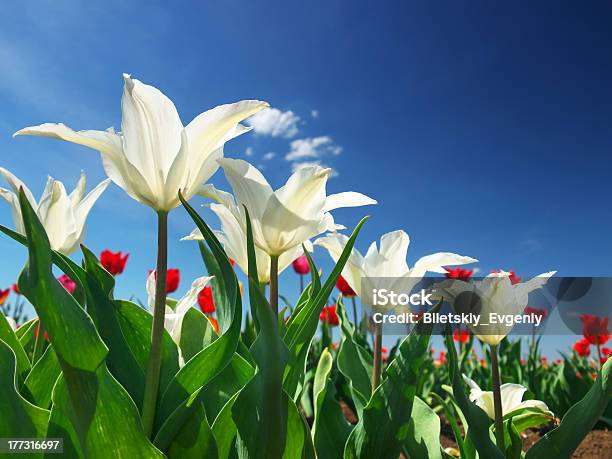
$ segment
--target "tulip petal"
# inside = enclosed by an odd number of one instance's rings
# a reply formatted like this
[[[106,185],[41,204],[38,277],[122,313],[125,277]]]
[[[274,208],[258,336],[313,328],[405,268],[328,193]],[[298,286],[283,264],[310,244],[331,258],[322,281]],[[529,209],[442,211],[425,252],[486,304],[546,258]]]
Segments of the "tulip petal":
[[[527,390],[525,387],[519,384],[506,383],[501,385],[500,389],[502,406],[502,411],[504,415],[514,410],[521,402],[524,394]]]
[[[74,214],[76,226],[78,230],[77,238],[78,244],[82,241],[84,234],[85,223],[88,215],[96,201],[106,189],[110,183],[110,179],[106,179],[101,182],[80,201],[74,208]]]
[[[204,184],[198,191],[198,195],[204,197],[214,200],[214,201],[223,205],[231,210],[232,209],[236,208],[236,203],[234,197],[231,193],[217,189],[214,185],[210,184]]]
[[[30,204],[35,210],[38,207],[35,199],[32,193],[29,189],[24,183],[8,170],[0,167],[0,176],[2,176],[12,189],[14,194],[18,197],[20,189],[23,189],[24,193]]]
[[[25,234],[25,230],[22,217],[19,200],[17,196],[12,192],[4,188],[0,188],[0,196],[10,205],[11,209],[12,217],[15,227],[16,231],[21,234]]]
[[[318,219],[319,215],[324,211],[324,207],[326,203],[326,192],[325,187],[330,174],[332,170],[316,166],[301,168],[291,175],[284,186],[275,191],[274,194],[280,205],[275,207],[285,213],[290,212],[301,217],[304,220],[309,220]]]
[[[124,74],[124,90],[122,100],[122,128],[124,153],[129,162],[139,170],[151,186],[156,196],[162,196],[166,179],[172,164],[181,149],[183,126],[177,111],[171,100],[156,88]]]
[[[217,161],[223,169],[227,179],[233,190],[237,202],[246,206],[251,217],[255,219],[260,219],[263,215],[268,201],[273,194],[273,190],[260,171],[244,160],[240,160],[224,158]]]
[[[75,188],[69,196],[70,200],[71,200],[72,206],[76,206],[83,198],[85,194],[86,186],[86,178],[85,174],[82,170],[79,179]]]
[[[41,204],[41,208],[46,208],[46,213],[39,216],[47,234],[52,249],[59,251],[67,255],[76,249],[75,244],[77,233],[77,228],[73,208],[64,186],[60,181],[53,181],[51,192],[46,196]]]
[[[363,194],[355,192],[343,192],[341,193],[333,194],[328,196],[324,208],[325,212],[339,208],[356,207],[377,204],[377,201]]]
[[[241,121],[269,106],[266,102],[255,100],[245,100],[235,103],[221,105],[202,113],[193,119],[185,128],[188,137],[190,157],[190,167],[199,170],[209,154],[217,149],[222,148],[224,143],[237,136],[249,131],[247,127],[239,125]]]
[[[442,273],[442,274],[447,272],[445,268],[447,266],[454,266],[467,264],[479,261],[470,257],[447,252],[440,252],[434,254],[428,255],[421,258],[417,261],[411,271],[411,274],[415,276],[421,276],[428,272]]]

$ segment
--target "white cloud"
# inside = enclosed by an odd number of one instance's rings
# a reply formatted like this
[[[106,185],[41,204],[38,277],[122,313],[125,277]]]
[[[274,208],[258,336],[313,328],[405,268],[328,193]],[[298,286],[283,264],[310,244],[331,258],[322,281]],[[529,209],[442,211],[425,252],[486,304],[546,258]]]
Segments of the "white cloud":
[[[268,108],[257,113],[245,121],[248,125],[252,126],[255,133],[263,135],[268,135],[274,137],[280,137],[293,138],[299,131],[298,125],[301,118],[290,110],[285,112],[275,108]]]
[[[291,151],[284,156],[287,161],[295,161],[307,158],[319,158],[327,154],[331,154],[336,156],[342,153],[343,149],[342,147],[335,144],[334,143],[332,138],[328,136],[319,136],[319,137],[299,139],[292,141],[290,145]]]
[[[275,153],[273,152],[267,152],[263,157],[264,160],[270,160],[274,158],[275,157]]]
[[[252,147],[247,147],[246,152],[245,150],[245,154],[248,158],[249,157],[253,156],[254,152]]]
[[[315,109],[314,109],[312,110],[311,111],[311,117],[315,119],[319,117],[319,111]]]

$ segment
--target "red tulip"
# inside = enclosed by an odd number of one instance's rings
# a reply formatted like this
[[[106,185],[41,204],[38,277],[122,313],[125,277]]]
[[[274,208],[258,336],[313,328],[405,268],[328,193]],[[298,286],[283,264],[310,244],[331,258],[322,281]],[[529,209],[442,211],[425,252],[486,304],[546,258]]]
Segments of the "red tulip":
[[[548,314],[548,310],[544,309],[532,308],[534,307],[527,306],[524,310],[525,315],[526,314],[532,314],[536,317],[541,317],[539,318],[544,319],[546,318]]]
[[[19,289],[17,283],[15,283],[12,285],[12,289],[15,294],[19,295],[21,294]]]
[[[293,268],[296,273],[302,275],[306,274],[310,271],[308,260],[306,256],[302,255],[294,260],[292,263]]]
[[[76,289],[76,284],[70,277],[65,274],[64,274],[57,279],[62,285],[68,293],[73,294]]]
[[[177,290],[180,282],[180,269],[167,269],[166,286],[166,293],[171,293]],[[149,274],[154,271],[153,270],[149,270]]]
[[[234,267],[236,263],[235,260],[234,260],[231,258],[229,258],[229,261],[232,267]]]
[[[453,340],[457,342],[464,343],[468,342],[470,335],[470,334],[469,330],[465,329],[455,329],[453,335]]]
[[[123,272],[128,258],[130,253],[123,255],[121,251],[114,253],[109,250],[103,250],[100,255],[100,261],[102,265],[108,272],[114,276]]]
[[[330,306],[324,307],[320,314],[320,321],[325,322],[327,318],[327,323],[331,326],[339,326],[339,318],[336,311],[336,305],[332,305]]]
[[[454,268],[445,267],[446,272],[445,276],[450,279],[455,279],[467,281],[472,277],[474,273],[474,269]]]
[[[383,346],[381,348],[381,356],[383,361],[387,361],[389,357],[389,350],[387,347]]]
[[[0,290],[0,306],[2,306],[6,301],[10,293],[10,288],[8,288],[4,290]]]
[[[580,318],[583,324],[583,334],[585,339],[592,345],[603,345],[611,338],[611,334],[608,328],[609,321],[609,317],[599,317],[589,314],[582,314]]]
[[[207,314],[211,314],[215,311],[215,307],[212,295],[212,290],[211,286],[206,286],[199,292],[198,297],[198,303],[203,313]]]
[[[350,298],[356,296],[355,292],[348,283],[342,275],[340,275],[337,280],[336,283],[336,287],[342,294],[345,298]]]
[[[584,338],[583,338],[579,340],[573,345],[573,349],[576,354],[582,357],[587,357],[590,353],[590,343]]]

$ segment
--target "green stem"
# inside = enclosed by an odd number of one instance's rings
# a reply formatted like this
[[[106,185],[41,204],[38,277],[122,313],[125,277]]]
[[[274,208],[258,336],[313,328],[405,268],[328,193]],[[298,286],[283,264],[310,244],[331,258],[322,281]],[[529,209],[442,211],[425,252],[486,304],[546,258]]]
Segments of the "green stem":
[[[380,384],[382,368],[382,324],[374,322],[373,326],[374,338],[374,356],[372,375],[372,391],[373,393]]]
[[[277,316],[278,314],[278,256],[270,256],[271,261],[270,266],[270,304],[273,311]]]
[[[155,298],[153,314],[153,320],[151,336],[151,347],[145,384],[142,413],[142,420],[144,431],[147,437],[151,437],[153,430],[158,393],[161,364],[162,342],[164,327],[166,296],[167,258],[167,212],[158,212],[158,245],[156,275]]]
[[[305,277],[301,274],[299,275],[300,279],[300,294],[302,294],[304,290],[304,281],[303,277]]]
[[[603,364],[602,354],[601,349],[601,345],[599,342],[599,336],[598,338],[597,349],[599,362],[600,366],[600,370],[602,368]]]
[[[494,407],[495,421],[495,431],[498,448],[503,452],[505,452],[505,442],[503,426],[503,412],[501,398],[499,365],[497,345],[490,345],[492,374]]]
[[[357,316],[357,310],[355,298],[354,296],[351,297],[352,303],[352,307],[354,320],[356,328],[357,329],[359,329],[359,320]]]

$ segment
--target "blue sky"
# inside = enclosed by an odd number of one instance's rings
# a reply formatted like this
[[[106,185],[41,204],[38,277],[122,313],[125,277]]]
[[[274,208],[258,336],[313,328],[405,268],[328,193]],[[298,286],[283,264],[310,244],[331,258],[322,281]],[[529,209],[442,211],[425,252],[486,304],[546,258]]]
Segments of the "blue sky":
[[[452,251],[479,258],[481,273],[502,267],[526,275],[556,269],[563,275],[607,275],[610,271],[607,254],[612,252],[609,179],[612,144],[612,34],[609,23],[612,7],[601,2],[580,5],[575,2],[527,2],[502,5],[489,2],[369,2],[347,1],[305,2],[182,2],[181,8],[158,1],[135,7],[134,2],[20,1],[4,2],[0,26],[0,164],[22,178],[39,195],[49,174],[73,187],[82,168],[88,175],[90,188],[105,177],[96,151],[44,138],[10,138],[18,128],[44,122],[62,122],[76,129],[119,127],[123,71],[163,90],[175,103],[184,123],[214,105],[252,97],[269,101],[285,124],[269,124],[226,145],[226,156],[246,159],[264,167],[263,172],[276,188],[290,173],[292,163],[284,158],[298,147],[320,156],[308,158],[333,167],[338,175],[329,181],[328,192],[356,190],[378,199],[377,207],[337,211],[336,220],[351,228],[364,213],[372,214],[357,243],[362,251],[383,233],[402,228],[412,236],[408,262],[435,251]],[[154,214],[111,185],[90,214],[86,244],[96,252],[106,248],[131,252],[127,270],[119,280],[118,295],[143,297],[146,270],[154,266]],[[193,227],[180,207],[170,217],[170,266],[182,268],[181,294],[202,269],[195,245],[177,241]],[[7,238],[0,238],[0,286],[12,283],[25,261],[25,251]],[[298,280],[290,272],[282,276],[281,292],[294,296]],[[12,226],[8,206],[0,205],[0,223]],[[330,269],[326,253],[317,251],[316,258],[324,268]],[[212,182],[227,189],[220,171]],[[213,214],[205,214],[212,227],[218,226]]]

